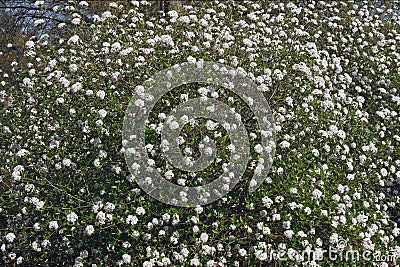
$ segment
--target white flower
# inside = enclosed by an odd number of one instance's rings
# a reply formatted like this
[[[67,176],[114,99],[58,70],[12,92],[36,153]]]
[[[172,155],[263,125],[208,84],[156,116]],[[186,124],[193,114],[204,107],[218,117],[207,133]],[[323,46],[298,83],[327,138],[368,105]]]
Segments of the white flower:
[[[186,258],[186,256],[187,258],[189,254],[189,250],[188,249],[184,247],[184,248],[181,249],[180,254],[184,257]]]
[[[99,211],[96,216],[96,218],[99,222],[100,224],[104,224],[106,219],[106,215],[103,211]]]
[[[213,151],[211,147],[207,147],[204,149],[204,153],[207,155],[212,155]]]
[[[152,262],[148,261],[144,261],[143,263],[143,267],[154,267],[154,264]]]
[[[73,223],[75,223],[77,221],[78,217],[76,213],[72,212],[68,214],[67,217],[67,221]]]
[[[43,19],[38,19],[34,21],[34,25],[35,27],[39,25],[41,25],[45,23],[45,20]]]
[[[59,226],[58,225],[57,221],[50,221],[49,224],[49,229],[58,229]]]
[[[268,257],[268,253],[262,252],[264,253],[260,253],[257,257],[260,261],[265,261]]]
[[[190,56],[187,58],[187,61],[191,63],[195,63],[196,61],[196,59],[194,57]]]
[[[163,215],[162,216],[163,221],[168,222],[170,220],[171,216],[167,213],[166,213]]]
[[[44,1],[35,1],[34,6],[37,7],[38,7],[44,4]]]
[[[243,249],[239,249],[239,251],[238,251],[241,256],[243,257],[247,255],[247,251],[246,250],[242,248]]]
[[[95,230],[93,226],[92,225],[88,225],[88,227],[87,225],[84,231],[85,234],[89,236],[93,234]]]
[[[59,80],[62,85],[66,88],[70,85],[70,81],[64,77],[61,77]]]
[[[293,237],[294,233],[294,231],[292,230],[287,230],[285,231],[284,232],[284,236],[288,238],[289,238]]]
[[[185,23],[190,23],[190,18],[187,16],[183,16],[178,19],[178,20]]]
[[[209,237],[207,233],[202,233],[200,236],[200,241],[203,243],[207,242]]]
[[[101,90],[99,90],[98,92],[97,90],[96,96],[101,99],[104,99],[106,94],[105,95],[105,91]]]
[[[290,229],[291,223],[290,221],[286,221],[284,222],[283,223],[283,228],[286,229]]]
[[[307,208],[304,208],[304,212],[308,215],[312,214],[311,213],[311,209],[309,207],[305,207]]]
[[[115,205],[112,203],[111,202],[107,202],[104,207],[104,210],[107,212],[111,212],[115,209]]]
[[[340,201],[340,196],[338,194],[334,194],[332,197],[332,201],[333,200],[336,202]]]
[[[244,38],[243,40],[243,44],[249,47],[252,47],[253,46],[253,42],[249,39],[248,38]]]
[[[318,199],[322,196],[322,192],[320,190],[316,189],[314,190],[313,190],[312,194],[314,199]]]
[[[266,196],[262,198],[262,201],[265,207],[270,208],[273,203],[273,200]]]
[[[145,103],[142,99],[137,99],[134,104],[139,107],[144,107]]]
[[[122,257],[123,262],[128,264],[129,263],[131,262],[131,256],[127,254],[124,254]]]
[[[79,18],[75,18],[71,20],[71,23],[75,25],[79,25],[81,21],[81,19]]]
[[[227,146],[227,147],[229,151],[234,152],[235,150],[235,145],[233,145],[232,143]]]
[[[164,174],[166,179],[169,180],[174,177],[174,174],[172,170],[169,170]]]
[[[178,18],[179,16],[178,12],[174,10],[170,10],[172,11],[168,11],[167,15],[173,18]]]
[[[88,7],[89,6],[88,2],[85,1],[81,1],[80,3],[79,1],[79,5],[83,7]]]
[[[67,42],[70,46],[72,44],[76,44],[78,43],[80,39],[78,35],[73,35],[72,38],[71,36]]]
[[[342,139],[345,139],[346,138],[346,134],[343,130],[339,130],[337,133],[338,137]]]
[[[30,49],[34,48],[35,44],[33,41],[30,40],[25,43],[25,47],[28,49]]]
[[[79,82],[76,83],[71,86],[72,92],[76,93],[76,92],[80,91],[83,87],[81,83]]]
[[[190,265],[193,266],[199,266],[200,265],[200,261],[196,258],[194,258],[190,260]]]
[[[26,77],[22,80],[23,85],[28,88],[33,88],[34,83],[30,78]]]
[[[333,233],[330,238],[330,243],[334,244],[338,242],[339,241],[339,237],[337,233]]]
[[[206,123],[206,128],[209,130],[214,130],[218,125],[218,123],[211,121],[213,120],[208,120]]]
[[[51,246],[51,242],[48,240],[46,239],[42,241],[41,246],[41,247],[46,248],[50,247]]]
[[[358,223],[366,223],[368,220],[368,216],[364,215],[365,214],[362,214],[358,215],[356,219],[357,219]]]
[[[142,207],[138,207],[136,210],[136,214],[140,215],[144,215],[145,213],[145,209]]]
[[[39,252],[41,251],[40,244],[38,242],[34,241],[31,245],[34,251]]]
[[[111,47],[111,52],[117,52],[121,50],[121,44],[118,42],[116,42],[112,44]]]
[[[131,47],[124,49],[121,51],[120,51],[119,55],[123,56],[123,57],[128,55],[134,51],[135,50]]]
[[[197,92],[201,95],[204,96],[208,94],[209,92],[210,91],[206,89],[208,88],[202,87],[200,87]]]
[[[136,216],[132,215],[128,215],[126,221],[127,224],[136,225],[138,221],[138,218]]]
[[[69,167],[72,163],[73,162],[69,159],[63,159],[62,163],[63,163],[64,166]]]
[[[8,233],[5,237],[6,241],[10,243],[12,243],[16,237],[14,233]]]
[[[33,226],[33,228],[35,231],[39,231],[40,229],[40,224],[39,223],[35,223]]]
[[[197,214],[201,214],[203,211],[203,207],[199,205],[197,207],[196,205],[195,211]]]
[[[193,217],[189,219],[195,224],[197,224],[199,222],[199,218],[195,216],[191,216]]]
[[[22,263],[24,259],[24,258],[20,256],[21,257],[18,257],[16,262],[18,266],[19,265],[22,264]]]
[[[275,69],[273,73],[273,76],[277,78],[276,79],[280,81],[281,80],[285,77],[284,76],[281,70],[277,69]]]
[[[110,11],[106,11],[102,13],[102,18],[105,19],[112,17],[112,13]]]
[[[281,142],[280,145],[281,148],[289,148],[290,147],[290,143],[287,141],[285,140]]]
[[[99,116],[102,118],[106,117],[107,115],[107,111],[103,109],[100,109],[98,112]]]
[[[281,218],[280,214],[273,214],[272,219],[274,221],[279,221]]]
[[[25,149],[23,149],[19,150],[16,154],[16,156],[21,157],[23,157],[30,154],[30,153],[29,151]]]
[[[263,147],[259,144],[257,144],[254,148],[254,149],[256,153],[261,154],[263,151]]]
[[[179,128],[179,123],[175,121],[172,121],[169,123],[169,127],[171,130],[175,130]]]
[[[252,188],[255,188],[253,187],[257,186],[257,181],[255,179],[251,179],[249,186]]]
[[[400,236],[400,228],[395,227],[392,232],[394,237],[396,237]]]

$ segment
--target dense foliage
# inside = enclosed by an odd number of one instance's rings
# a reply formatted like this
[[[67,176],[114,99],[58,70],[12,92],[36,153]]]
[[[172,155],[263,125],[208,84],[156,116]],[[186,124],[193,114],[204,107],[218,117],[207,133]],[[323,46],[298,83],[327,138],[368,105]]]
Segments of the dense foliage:
[[[325,252],[323,259],[308,259],[302,251],[335,248],[342,252],[367,250],[400,257],[399,228],[395,225],[399,217],[400,153],[400,46],[399,17],[393,9],[346,1],[309,1],[305,4],[239,1],[211,1],[197,2],[166,13],[148,14],[148,2],[131,1],[109,2],[109,9],[85,21],[80,18],[89,4],[84,1],[66,6],[63,11],[71,14],[71,23],[58,25],[66,31],[54,36],[43,34],[26,42],[24,47],[27,62],[12,62],[13,73],[1,73],[0,151],[0,264],[99,266],[127,265],[140,266],[268,266],[274,263],[297,266],[337,266],[350,259],[330,259]],[[277,149],[272,168],[264,184],[254,193],[247,192],[248,182],[255,165],[250,162],[242,182],[225,197],[209,205],[193,208],[179,208],[163,204],[145,194],[131,178],[125,163],[121,140],[121,131],[125,110],[136,87],[158,71],[183,61],[216,61],[244,71],[259,86],[274,113],[277,133]],[[160,169],[168,173],[176,183],[190,185],[216,177],[229,154],[229,142],[222,127],[203,120],[185,127],[181,133],[183,153],[197,158],[199,140],[206,135],[218,142],[217,160],[206,172],[191,175],[168,166],[160,153],[160,142],[155,130],[172,107],[188,99],[204,95],[218,99],[233,107],[246,118],[250,142],[256,147],[260,133],[244,101],[222,88],[209,89],[207,85],[193,84],[174,89],[159,102],[152,115],[147,133],[148,149]],[[375,261],[361,258],[356,265],[395,266],[393,260]],[[285,255],[270,255],[272,251],[285,251]]]

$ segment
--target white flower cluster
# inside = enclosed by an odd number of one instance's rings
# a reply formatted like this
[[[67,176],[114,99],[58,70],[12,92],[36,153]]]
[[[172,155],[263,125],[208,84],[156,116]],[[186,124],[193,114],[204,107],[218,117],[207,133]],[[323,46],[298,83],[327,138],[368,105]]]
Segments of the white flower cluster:
[[[150,1],[127,1],[107,2],[103,11],[84,20],[92,1],[66,1],[53,8],[54,12],[68,12],[70,21],[58,27],[69,34],[31,37],[24,44],[24,60],[9,62],[10,73],[0,70],[0,103],[11,102],[0,111],[0,187],[2,202],[0,206],[0,262],[12,266],[16,264],[51,264],[53,259],[71,266],[124,266],[267,266],[269,259],[278,264],[278,255],[269,252],[284,251],[290,266],[327,266],[333,264],[326,257],[319,263],[302,256],[300,251],[320,251],[346,243],[345,249],[367,249],[400,256],[399,236],[400,142],[399,114],[400,96],[400,34],[399,15],[394,8],[361,1],[307,1],[285,3],[277,1],[188,1],[175,10],[153,14]],[[230,155],[240,148],[226,137],[226,129],[237,125],[207,119],[203,121],[184,116],[173,118],[169,113],[179,104],[183,105],[194,98],[219,100],[229,105],[237,122],[242,121],[248,130],[252,156],[245,174],[246,187],[236,189],[211,205],[184,209],[169,207],[150,198],[133,181],[137,178],[149,183],[154,181],[142,173],[135,177],[129,174],[123,155],[139,158],[141,151],[121,145],[121,123],[126,106],[132,94],[140,97],[134,103],[136,110],[153,110],[144,129],[146,133],[145,148],[150,158],[147,165],[162,174],[169,182],[187,186],[207,184],[229,167]],[[248,108],[256,108],[257,99],[241,99],[227,89],[237,86],[227,81],[224,88],[212,85],[182,85],[160,99],[154,107],[146,105],[154,96],[142,82],[161,69],[183,62],[200,64],[204,59],[232,66],[236,75],[242,74],[254,81],[272,108],[277,138],[274,162],[264,184],[252,194],[244,194],[248,186],[257,186],[251,175],[263,171],[256,158],[273,150],[272,145],[261,145],[261,137],[270,137],[273,131],[260,131]],[[182,128],[176,140],[189,167],[199,156],[217,154],[213,163],[199,173],[185,172],[172,166],[163,155],[171,150],[170,141],[158,139],[164,126],[172,132]],[[45,8],[46,1],[35,1],[36,8]],[[393,262],[384,259],[379,266],[392,266]],[[39,19],[32,23],[42,29],[44,20]],[[214,114],[217,107],[209,105],[207,111]],[[140,171],[140,165],[135,162],[130,168]],[[207,145],[215,141],[217,152]],[[174,83],[166,76],[165,87]],[[225,178],[228,182],[235,178],[233,173]],[[373,266],[369,261],[358,265]],[[189,197],[184,191],[180,197]]]

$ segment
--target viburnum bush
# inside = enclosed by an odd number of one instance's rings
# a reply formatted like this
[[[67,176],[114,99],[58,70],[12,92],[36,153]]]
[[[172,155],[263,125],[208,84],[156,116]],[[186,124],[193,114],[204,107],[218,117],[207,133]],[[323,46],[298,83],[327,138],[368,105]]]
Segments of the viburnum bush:
[[[26,62],[12,62],[13,73],[2,73],[0,94],[3,106],[0,112],[0,265],[85,266],[272,266],[279,263],[288,266],[336,266],[346,264],[370,266],[395,266],[400,260],[399,236],[400,132],[400,38],[399,17],[395,8],[363,2],[341,1],[311,1],[282,3],[269,1],[199,1],[165,13],[149,14],[147,1],[130,1],[110,2],[108,11],[95,15],[88,22],[79,18],[89,3],[71,1],[63,9],[74,17],[70,24],[59,24],[61,34],[33,36],[25,45]],[[259,146],[260,132],[245,102],[227,89],[201,84],[190,84],[174,89],[159,101],[152,112],[146,132],[147,149],[161,173],[178,184],[191,186],[211,181],[219,176],[224,163],[229,161],[230,142],[223,127],[211,121],[200,119],[186,125],[180,134],[182,154],[199,157],[198,143],[205,137],[215,140],[218,149],[216,161],[200,174],[185,172],[172,167],[166,162],[157,130],[173,107],[194,97],[205,96],[223,101],[242,115],[253,147],[251,160],[241,181],[231,192],[212,204],[190,208],[169,206],[150,197],[135,183],[125,163],[121,132],[125,111],[133,94],[142,83],[160,70],[187,61],[215,61],[240,70],[256,83],[273,111],[276,125],[276,151],[273,164],[264,184],[256,192],[248,193],[248,186],[257,153],[263,153]],[[358,251],[361,258],[356,261],[347,257],[333,259],[325,252],[321,258],[312,258],[313,254],[335,248],[336,254]],[[388,257],[366,259],[361,257],[364,250]]]

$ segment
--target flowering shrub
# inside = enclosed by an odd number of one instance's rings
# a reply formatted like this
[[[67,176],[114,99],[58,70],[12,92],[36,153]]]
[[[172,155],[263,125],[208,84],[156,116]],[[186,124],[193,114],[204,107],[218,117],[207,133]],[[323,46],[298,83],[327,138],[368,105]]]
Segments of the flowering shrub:
[[[26,64],[11,63],[16,73],[2,73],[0,97],[4,105],[0,112],[1,140],[0,153],[0,234],[1,264],[97,266],[131,265],[141,266],[267,266],[273,262],[296,266],[336,266],[349,259],[307,258],[301,251],[322,251],[333,247],[340,252],[367,250],[400,256],[398,220],[399,216],[400,154],[399,112],[400,98],[400,40],[399,17],[393,9],[352,2],[309,1],[305,4],[237,1],[196,3],[165,13],[150,15],[145,12],[148,2],[110,2],[108,11],[93,16],[90,22],[79,19],[89,3],[83,1],[65,8],[74,16],[70,25],[59,25],[66,30],[64,35],[33,37],[25,45]],[[159,171],[176,184],[192,186],[211,181],[220,174],[233,148],[222,125],[206,120],[189,121],[182,130],[179,141],[183,154],[196,159],[200,154],[197,144],[204,138],[214,139],[218,149],[215,162],[202,172],[192,173],[173,168],[163,157],[162,150],[168,146],[160,141],[157,130],[174,106],[194,97],[207,96],[223,101],[239,112],[245,122],[252,148],[252,158],[241,182],[225,197],[209,205],[192,208],[180,208],[163,204],[145,194],[132,179],[124,160],[121,131],[125,110],[132,96],[144,81],[160,70],[185,61],[197,62],[202,60],[219,62],[238,69],[255,82],[274,112],[277,140],[274,162],[265,183],[254,193],[247,192],[248,180],[255,168],[256,155],[262,153],[259,129],[244,101],[225,89],[204,84],[188,84],[175,89],[163,97],[152,111],[146,131],[147,149]],[[394,266],[394,261],[375,262],[360,258],[360,265]],[[283,255],[270,253],[284,250]]]

